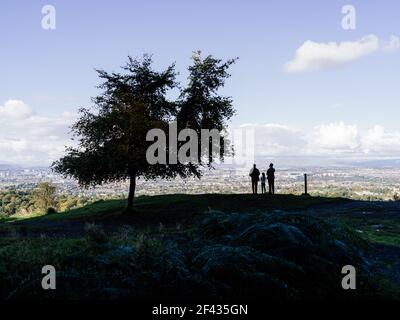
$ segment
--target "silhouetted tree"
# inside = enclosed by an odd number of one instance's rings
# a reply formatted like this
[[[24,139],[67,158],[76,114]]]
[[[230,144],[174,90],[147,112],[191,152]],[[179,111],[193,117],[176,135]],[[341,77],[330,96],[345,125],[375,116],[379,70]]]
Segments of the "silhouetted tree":
[[[142,60],[128,58],[128,63],[122,68],[124,73],[109,73],[102,70],[97,70],[100,78],[105,81],[98,87],[104,91],[93,99],[95,111],[83,108],[80,111],[80,119],[73,125],[72,130],[79,142],[77,147],[68,148],[65,156],[53,164],[53,169],[57,172],[77,179],[80,185],[84,187],[128,179],[130,180],[127,211],[132,211],[137,178],[142,177],[146,179],[184,177],[194,175],[199,177],[201,164],[160,164],[150,165],[146,158],[146,151],[152,142],[145,141],[148,131],[155,128],[162,129],[168,136],[168,123],[178,120],[178,129],[184,128],[189,120],[196,120],[196,128],[202,125],[218,129],[223,128],[223,121],[230,118],[233,113],[230,99],[219,97],[215,91],[224,84],[224,79],[229,76],[225,71],[233,61],[223,64],[218,60],[208,57],[202,61],[198,54],[194,59],[194,65],[189,68],[190,82],[188,88],[184,89],[178,101],[170,101],[167,97],[167,92],[177,87],[175,67],[173,64],[160,73],[152,69],[152,57],[145,54]],[[197,117],[191,117],[195,113]]]

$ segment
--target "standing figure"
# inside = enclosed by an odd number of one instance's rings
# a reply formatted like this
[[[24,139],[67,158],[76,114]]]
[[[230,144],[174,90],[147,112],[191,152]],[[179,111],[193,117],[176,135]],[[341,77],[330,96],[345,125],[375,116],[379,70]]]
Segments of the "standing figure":
[[[262,194],[265,194],[266,192],[266,176],[264,172],[263,171],[261,178],[261,182]]]
[[[252,192],[253,194],[257,194],[258,184],[259,179],[260,181],[259,175],[260,177],[260,171],[256,168],[256,164],[254,164],[254,165],[250,172],[249,176],[251,177],[252,187]]]
[[[267,177],[269,188],[269,194],[274,194],[274,187],[275,173],[275,169],[273,168],[273,164],[271,163],[268,170],[267,171]]]

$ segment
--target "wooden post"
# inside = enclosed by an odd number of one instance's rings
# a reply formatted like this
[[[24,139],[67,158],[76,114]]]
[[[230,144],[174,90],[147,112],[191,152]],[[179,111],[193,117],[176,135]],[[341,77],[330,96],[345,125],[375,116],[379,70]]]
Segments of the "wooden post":
[[[304,179],[305,189],[305,193],[303,194],[308,195],[307,184],[307,174],[304,174]]]

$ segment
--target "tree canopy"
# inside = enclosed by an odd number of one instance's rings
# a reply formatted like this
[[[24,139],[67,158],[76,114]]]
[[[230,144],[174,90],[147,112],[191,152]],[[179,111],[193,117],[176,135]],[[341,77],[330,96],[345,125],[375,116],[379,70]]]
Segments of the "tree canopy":
[[[152,143],[145,138],[150,129],[160,129],[167,133],[170,122],[176,122],[179,130],[189,127],[199,133],[201,129],[212,129],[223,130],[227,122],[234,114],[231,98],[219,96],[218,90],[229,76],[227,70],[235,60],[222,61],[211,56],[202,59],[199,51],[193,55],[193,63],[189,68],[189,84],[181,89],[176,80],[177,75],[174,63],[162,71],[154,71],[152,57],[146,54],[140,59],[134,59],[130,57],[120,73],[96,70],[103,82],[97,87],[103,92],[92,99],[94,108],[80,108],[80,117],[71,129],[78,141],[78,146],[67,148],[66,155],[53,164],[53,170],[66,176],[76,178],[81,186],[86,187],[114,181],[130,180],[130,189],[128,199],[128,210],[132,209],[137,177],[142,177],[146,179],[201,176],[201,167],[210,166],[210,162],[206,163],[200,157],[197,163],[151,164],[146,160],[146,151]],[[174,100],[167,98],[171,89],[180,90],[179,96]]]
[[[46,182],[44,182],[39,184],[33,193],[33,200],[35,204],[35,206],[43,212],[52,208],[53,210],[56,205],[56,188],[52,183]]]

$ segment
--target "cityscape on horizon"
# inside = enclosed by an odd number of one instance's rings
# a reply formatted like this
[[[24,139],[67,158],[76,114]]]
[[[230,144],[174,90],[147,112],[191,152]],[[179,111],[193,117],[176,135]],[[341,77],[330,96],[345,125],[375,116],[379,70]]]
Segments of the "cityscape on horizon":
[[[304,194],[304,174],[308,174],[308,193],[317,196],[343,197],[362,200],[393,200],[395,195],[400,195],[400,167],[371,167],[367,166],[305,167],[283,167],[277,171],[276,180],[276,192],[280,194]],[[47,168],[0,168],[0,191],[20,190],[21,191],[32,192],[40,183],[49,182],[56,185],[58,195],[68,195],[86,197],[93,199],[110,198],[123,198],[127,196],[129,187],[129,181],[115,182],[85,189],[78,186],[76,181],[63,178]],[[226,194],[247,193],[251,191],[248,170],[222,167],[212,171],[205,171],[204,176],[200,180],[196,178],[167,180],[159,179],[152,181],[138,180],[137,195],[144,196],[171,194],[192,194],[215,193]],[[259,167],[261,171],[266,171],[267,164]]]

